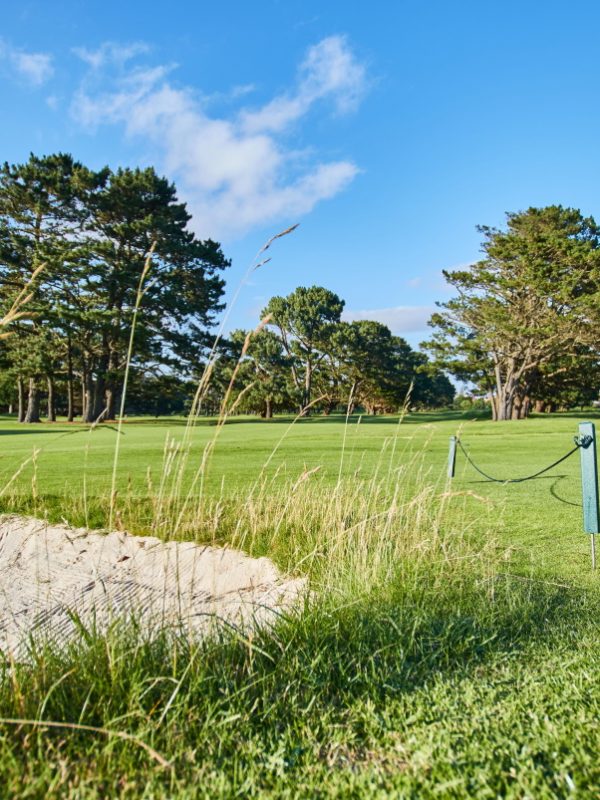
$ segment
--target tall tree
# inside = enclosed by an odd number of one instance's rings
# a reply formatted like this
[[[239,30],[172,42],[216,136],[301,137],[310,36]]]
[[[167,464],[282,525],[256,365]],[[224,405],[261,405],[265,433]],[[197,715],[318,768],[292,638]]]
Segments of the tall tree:
[[[528,408],[533,376],[545,369],[548,379],[554,376],[546,367],[560,360],[559,371],[565,370],[565,359],[580,358],[583,350],[593,359],[597,344],[594,321],[598,317],[597,298],[600,288],[600,231],[592,217],[584,218],[578,210],[554,206],[507,214],[507,226],[505,231],[482,226],[484,258],[467,269],[444,273],[448,282],[458,290],[459,296],[441,306],[445,309],[430,320],[440,335],[427,345],[438,361],[453,371],[462,362],[473,372],[482,371],[484,384],[492,387],[494,419],[511,420],[516,404]]]
[[[258,413],[266,419],[272,418],[276,409],[286,410],[293,406],[295,398],[291,381],[290,358],[285,352],[280,338],[271,330],[264,329],[251,336],[249,345],[244,353],[244,347],[247,337],[247,332],[242,330],[234,330],[230,336],[229,371],[231,375],[241,358],[238,371],[237,394],[244,392],[241,408]]]
[[[0,169],[0,301],[6,304],[26,286],[37,269],[43,265],[43,271],[32,289],[28,305],[34,324],[19,326],[18,335],[30,339],[31,349],[37,356],[26,359],[33,371],[28,377],[29,391],[28,409],[24,421],[37,421],[39,417],[39,383],[44,377],[50,386],[52,375],[44,372],[44,366],[53,363],[55,338],[50,334],[51,330],[60,328],[65,312],[63,287],[73,278],[70,268],[71,255],[78,245],[78,238],[89,215],[89,196],[105,181],[106,171],[92,172],[68,155],[60,154],[42,157],[32,155],[24,165],[4,164]]]
[[[363,320],[350,323],[342,322],[337,325],[332,336],[332,344],[328,358],[331,376],[329,380],[332,395],[336,402],[352,407],[358,403],[366,407],[369,413],[375,413],[376,409],[384,404],[384,398],[393,404],[392,396],[397,393],[397,381],[394,345],[394,338],[388,327],[376,321]]]
[[[179,359],[197,357],[206,341],[206,327],[213,323],[215,312],[221,309],[220,300],[225,283],[218,273],[229,265],[217,243],[210,240],[200,242],[187,226],[191,218],[184,203],[178,201],[174,185],[149,169],[121,169],[111,175],[106,187],[98,196],[93,211],[92,235],[89,241],[92,267],[84,287],[87,320],[86,334],[82,342],[83,378],[86,396],[86,420],[92,421],[104,410],[108,419],[115,415],[140,277],[152,246],[154,250],[143,306],[136,332],[134,358],[137,362],[162,362],[177,366]]]
[[[263,318],[270,314],[278,331],[284,349],[290,361],[293,382],[301,395],[301,410],[309,414],[315,370],[319,368],[331,348],[333,335],[339,322],[344,305],[344,301],[331,291],[319,286],[299,287],[287,297],[273,297],[262,313]]]

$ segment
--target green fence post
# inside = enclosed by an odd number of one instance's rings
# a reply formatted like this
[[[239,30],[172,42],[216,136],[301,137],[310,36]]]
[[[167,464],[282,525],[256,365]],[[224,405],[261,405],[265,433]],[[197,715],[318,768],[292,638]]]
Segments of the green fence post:
[[[596,568],[595,549],[595,535],[600,532],[600,512],[598,492],[598,478],[596,444],[595,427],[592,422],[584,422],[579,424],[579,439],[581,458],[582,499],[584,528],[585,532],[591,534],[592,569]]]
[[[457,436],[450,436],[449,450],[448,461],[448,478],[453,478],[455,474],[456,453],[457,441]]]

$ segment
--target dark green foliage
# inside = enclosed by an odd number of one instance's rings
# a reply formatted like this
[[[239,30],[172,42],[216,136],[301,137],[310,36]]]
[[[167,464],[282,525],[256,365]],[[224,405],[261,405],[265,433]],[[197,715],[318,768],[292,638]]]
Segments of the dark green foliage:
[[[199,241],[188,228],[190,217],[184,204],[179,202],[173,185],[149,169],[91,172],[66,154],[40,158],[32,156],[26,165],[3,165],[0,174],[0,307],[8,307],[38,268],[42,267],[28,299],[26,317],[15,322],[1,346],[15,381],[28,382],[29,392],[28,422],[40,414],[29,412],[42,383],[47,383],[47,393],[51,399],[58,383],[63,390],[61,408],[72,421],[77,401],[84,421],[115,418],[134,311],[142,273],[150,252],[154,248],[135,336],[133,371],[164,369],[187,377],[201,358],[207,342],[207,328],[214,323],[224,285],[219,273],[229,265],[215,241]],[[57,414],[53,403],[48,416],[52,418]]]
[[[594,370],[598,362],[598,295],[600,291],[600,230],[592,218],[584,218],[578,210],[554,206],[508,214],[506,231],[482,226],[484,259],[463,270],[443,273],[460,295],[441,306],[446,310],[432,317],[431,324],[437,331],[428,347],[439,366],[443,366],[462,380],[471,380],[491,396],[495,420],[526,416],[535,400],[543,402],[552,394],[554,404],[560,403],[561,387],[583,371]]]
[[[301,395],[301,409],[308,409],[312,400],[313,381],[315,373],[331,348],[333,335],[339,322],[345,302],[334,293],[322,287],[313,286],[308,288],[300,287],[286,297],[273,297],[261,314],[263,318],[270,314],[273,323],[278,329],[284,349],[290,360],[293,381],[296,388]]]
[[[338,408],[346,410],[362,407],[370,414],[398,411],[407,401],[417,406],[433,407],[447,405],[453,398],[453,389],[447,378],[429,364],[426,357],[413,351],[404,339],[392,335],[388,327],[376,321],[363,320],[350,323],[339,320],[345,302],[323,287],[314,286],[309,288],[300,287],[286,297],[273,297],[263,312],[263,317],[270,315],[286,360],[280,362],[280,367],[289,370],[287,398],[298,398],[301,412],[307,414],[312,404],[328,413]],[[280,398],[286,394],[280,386]],[[247,353],[252,356],[252,342]]]

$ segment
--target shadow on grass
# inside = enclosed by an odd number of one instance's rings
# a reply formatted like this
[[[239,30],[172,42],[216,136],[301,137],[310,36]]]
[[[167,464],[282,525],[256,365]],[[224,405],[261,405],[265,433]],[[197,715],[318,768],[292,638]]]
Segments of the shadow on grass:
[[[529,418],[536,419],[565,418],[594,419],[600,419],[600,409],[580,409],[576,410],[573,410],[557,412],[550,414],[546,414],[532,413]]]
[[[393,696],[414,692],[439,676],[458,677],[502,654],[512,654],[535,642],[544,642],[561,635],[572,637],[574,628],[600,610],[598,601],[579,591],[498,576],[493,593],[475,585],[460,597],[450,589],[429,597],[417,591],[398,591],[383,598],[376,592],[342,608],[325,602],[294,617],[282,618],[274,630],[255,633],[251,638],[225,627],[219,637],[197,642],[185,636],[160,635],[153,641],[142,641],[138,630],[116,630],[106,638],[87,631],[63,652],[35,651],[32,664],[20,667],[23,681],[32,689],[17,699],[8,681],[0,691],[0,715],[37,717],[43,701],[45,718],[81,721],[81,704],[86,703],[86,717],[102,717],[108,707],[113,718],[126,718],[134,712],[150,720],[163,719],[157,710],[171,708],[169,719],[186,721],[176,734],[189,740],[190,746],[200,747],[207,738],[206,720],[217,707],[220,718],[235,720],[235,725],[219,728],[219,758],[235,758],[240,739],[258,737],[269,750],[274,728],[287,730],[292,740],[300,736],[301,727],[326,740],[332,726],[347,726],[349,712],[359,700],[382,710]],[[152,743],[163,752],[169,751],[168,724],[157,726]],[[353,735],[368,739],[368,733],[354,730]],[[60,692],[48,691],[60,680]]]
[[[61,427],[55,428],[56,423],[41,423],[34,426],[36,427],[16,427],[8,429],[0,429],[0,436],[29,435],[56,435],[63,437],[80,433],[91,432],[99,430],[109,430],[124,435],[124,431],[120,431],[116,426],[106,423],[93,427],[88,424],[82,424],[77,427],[71,429],[65,430]]]
[[[290,415],[277,416],[269,420],[258,417],[229,417],[225,423],[226,425],[245,424],[262,424],[269,425],[284,424],[288,425],[294,421],[298,425],[340,424],[357,425],[360,419],[360,425],[389,425],[398,424],[402,418],[402,424],[428,424],[438,422],[466,420],[486,420],[492,418],[484,412],[440,411],[442,412],[416,412],[408,414],[403,417],[397,414],[391,415],[370,415],[354,413],[347,418],[345,414],[316,414],[306,417],[296,418]],[[214,418],[200,418],[195,424],[216,425],[218,421]],[[181,424],[185,424],[184,420]]]
[[[503,485],[509,485],[513,484],[535,482],[567,477],[566,475],[554,476],[556,475],[541,475],[543,476],[532,477],[525,480],[517,478],[515,481],[513,478],[508,477],[504,479],[499,478],[494,480],[483,478],[468,480],[462,480],[461,482],[472,484],[488,484],[495,483]]]
[[[320,414],[297,418],[293,415],[278,415],[270,419],[244,415],[228,417],[224,425],[260,424],[265,425],[289,425],[293,422],[298,425],[341,424],[357,425],[359,421],[361,425],[390,425],[397,424],[401,418],[398,414],[372,416],[365,414],[354,413],[347,419],[344,413],[336,413],[328,415]],[[402,424],[414,425],[458,421],[489,420],[490,416],[486,412],[476,411],[467,412],[448,410],[435,412],[413,412],[402,417]],[[15,427],[0,429],[0,435],[31,433],[58,433],[61,428],[69,426],[74,431],[90,429],[90,424],[77,421],[68,424],[64,419],[51,424],[43,421],[31,427],[23,423],[18,423],[14,417],[0,416],[0,423],[10,423]],[[187,417],[132,417],[123,419],[123,427],[186,427],[188,423]],[[220,422],[216,416],[197,417],[193,424],[194,427],[215,426]],[[108,423],[102,422],[97,425],[98,430],[113,427]],[[53,430],[57,426],[59,430]]]
[[[556,485],[559,481],[568,476],[562,475],[558,475],[552,485],[551,485],[549,490],[552,497],[564,504],[572,506],[582,508],[582,502],[574,502],[562,497],[557,493],[556,489]]]
[[[49,427],[40,427],[28,428],[16,427],[9,429],[0,429],[0,436],[24,435],[33,434],[41,435],[62,434],[66,433],[59,429],[52,429]]]

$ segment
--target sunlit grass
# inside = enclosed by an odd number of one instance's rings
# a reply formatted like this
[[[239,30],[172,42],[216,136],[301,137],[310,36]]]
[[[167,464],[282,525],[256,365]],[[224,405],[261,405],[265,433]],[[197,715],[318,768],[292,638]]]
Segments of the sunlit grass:
[[[580,520],[577,462],[566,462],[558,476],[511,488],[481,483],[459,461],[457,478],[450,485],[444,472],[448,437],[462,421],[423,416],[416,420],[354,420],[346,431],[338,420],[269,423],[241,422],[224,426],[201,496],[181,510],[183,493],[172,493],[167,461],[176,469],[177,425],[124,424],[114,518],[124,529],[226,544],[273,558],[284,570],[309,576],[310,592],[305,605],[270,629],[247,636],[225,628],[211,638],[198,642],[166,633],[150,642],[137,630],[116,628],[102,638],[87,630],[62,653],[33,644],[30,664],[5,664],[0,692],[0,781],[8,796],[53,797],[323,797],[327,796],[472,797],[597,797],[600,787],[595,728],[600,706],[597,623],[600,604]],[[66,427],[41,426],[33,436],[8,423],[0,442],[16,442],[2,453],[3,475],[10,477],[36,447],[39,451],[1,497],[4,509],[105,526],[115,432],[104,428],[63,437]],[[570,446],[573,419],[552,419],[510,427],[468,422],[462,434],[482,463],[521,473]],[[186,471],[197,467],[214,426],[195,427]],[[344,462],[340,472],[341,444],[345,437]]]

